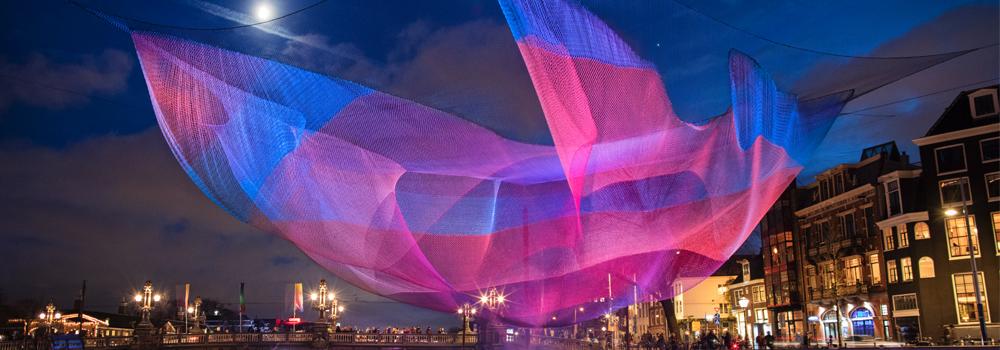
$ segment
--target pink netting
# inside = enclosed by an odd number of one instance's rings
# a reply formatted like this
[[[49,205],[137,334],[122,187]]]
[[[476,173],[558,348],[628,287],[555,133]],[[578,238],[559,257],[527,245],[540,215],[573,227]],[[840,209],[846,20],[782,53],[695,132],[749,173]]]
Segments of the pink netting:
[[[580,7],[557,2],[539,3],[501,2],[535,85],[556,146],[517,143],[455,116],[352,83],[277,63],[167,36],[137,31],[132,34],[162,131],[183,167],[208,196],[239,218],[290,240],[318,263],[354,285],[400,301],[449,312],[494,286],[507,295],[508,303],[498,315],[508,322],[525,325],[566,324],[576,306],[598,302],[601,307],[586,307],[582,320],[629,303],[636,294],[670,298],[674,281],[685,277],[695,282],[710,274],[738,248],[770,205],[795,176],[841,106],[839,99],[801,113],[793,96],[779,92],[752,59],[734,53],[731,59],[733,110],[700,126],[682,122],[673,112],[659,76],[649,63],[642,61],[602,23]]]

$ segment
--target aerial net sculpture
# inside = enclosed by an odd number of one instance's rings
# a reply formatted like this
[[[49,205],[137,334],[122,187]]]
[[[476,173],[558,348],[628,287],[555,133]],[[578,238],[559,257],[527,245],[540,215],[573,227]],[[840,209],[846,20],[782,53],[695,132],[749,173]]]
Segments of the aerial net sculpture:
[[[181,166],[206,195],[237,218],[291,241],[318,264],[358,287],[406,303],[452,312],[465,303],[475,303],[481,292],[495,288],[507,297],[503,308],[492,313],[506,322],[527,326],[558,325],[595,317],[635,301],[637,295],[668,298],[712,274],[742,243],[765,212],[798,173],[842,107],[845,97],[833,95],[804,102],[778,90],[762,69],[750,58],[734,51],[730,57],[732,108],[726,113],[697,126],[677,118],[654,66],[638,57],[609,27],[578,5],[561,2],[505,1],[500,2],[528,69],[554,140],[554,147],[512,141],[465,119],[353,83],[267,60],[148,31],[131,31],[161,130]]]

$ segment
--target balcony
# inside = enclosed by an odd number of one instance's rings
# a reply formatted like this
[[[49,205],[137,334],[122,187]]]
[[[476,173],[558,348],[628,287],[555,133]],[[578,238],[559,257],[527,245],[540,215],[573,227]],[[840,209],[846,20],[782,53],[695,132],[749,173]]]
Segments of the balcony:
[[[868,290],[867,286],[863,284],[857,283],[852,284],[846,284],[838,286],[837,291],[838,296],[844,296],[860,294],[867,294]]]

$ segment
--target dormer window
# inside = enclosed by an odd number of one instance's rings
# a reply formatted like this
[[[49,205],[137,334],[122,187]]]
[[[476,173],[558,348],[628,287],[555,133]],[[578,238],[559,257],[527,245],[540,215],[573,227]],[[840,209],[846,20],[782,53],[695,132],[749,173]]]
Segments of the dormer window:
[[[1000,110],[1000,102],[998,102],[997,90],[993,89],[982,89],[968,95],[969,99],[971,113],[974,118],[979,118],[993,116],[997,115]]]
[[[743,281],[745,282],[750,281],[750,270],[749,261],[745,260],[740,261],[740,262],[742,269]]]

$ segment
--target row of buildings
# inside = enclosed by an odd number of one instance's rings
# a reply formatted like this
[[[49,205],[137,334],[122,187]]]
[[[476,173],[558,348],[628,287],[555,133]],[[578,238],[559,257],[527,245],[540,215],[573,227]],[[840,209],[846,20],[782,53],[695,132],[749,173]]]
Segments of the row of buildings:
[[[998,85],[961,92],[923,137],[912,140],[919,148],[921,163],[913,163],[894,141],[866,148],[856,163],[842,164],[821,172],[806,186],[790,185],[757,226],[762,240],[761,256],[736,257],[729,263],[740,268],[735,272],[724,269],[694,288],[674,298],[672,306],[682,334],[716,328],[752,338],[769,332],[784,341],[838,342],[842,340],[905,341],[980,338],[979,319],[984,319],[991,338],[1000,340],[1000,143]],[[630,307],[628,314],[636,320],[633,332],[667,333],[662,306],[651,301]],[[984,312],[978,313],[969,255],[975,255]]]

